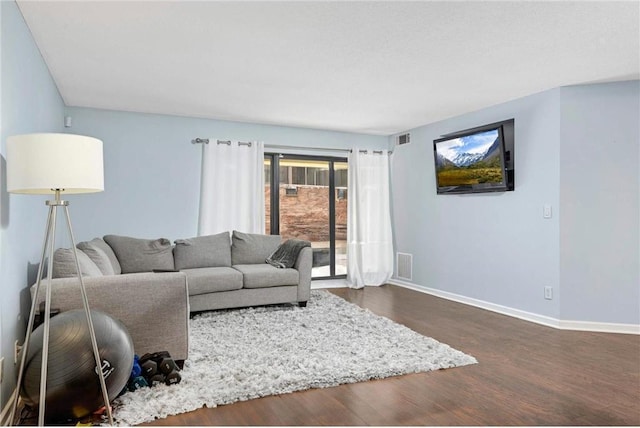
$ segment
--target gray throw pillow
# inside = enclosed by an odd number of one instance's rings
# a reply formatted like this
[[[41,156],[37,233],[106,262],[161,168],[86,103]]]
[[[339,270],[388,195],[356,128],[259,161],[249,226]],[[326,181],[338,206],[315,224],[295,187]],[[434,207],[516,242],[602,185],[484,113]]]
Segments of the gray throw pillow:
[[[113,275],[121,273],[121,268],[117,259],[111,248],[100,238],[96,238],[90,241],[85,241],[78,243],[76,247],[81,250],[95,263],[102,273],[104,275]]]
[[[265,263],[266,259],[277,249],[281,242],[281,235],[269,235],[242,233],[234,230],[232,236],[232,243],[231,256],[233,265]]]
[[[60,248],[55,250],[53,258],[52,277],[55,278],[77,277],[77,271],[72,248]],[[80,266],[80,270],[83,277],[90,277],[103,276],[99,268],[85,253],[80,250],[77,250],[78,262]]]
[[[107,235],[102,238],[113,250],[121,267],[122,273],[150,272],[155,269],[170,270],[174,270],[174,261],[171,244],[169,240],[165,238],[154,239],[150,240],[123,236],[111,235]]]
[[[174,254],[175,269],[185,269],[207,267],[231,267],[231,252],[229,232],[223,232],[215,235],[210,235],[185,239],[180,239],[175,241]]]

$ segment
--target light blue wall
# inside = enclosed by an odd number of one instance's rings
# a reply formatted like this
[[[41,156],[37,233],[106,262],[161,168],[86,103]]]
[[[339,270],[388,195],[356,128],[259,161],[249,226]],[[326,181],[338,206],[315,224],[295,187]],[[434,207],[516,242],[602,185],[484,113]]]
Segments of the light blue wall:
[[[387,137],[214,120],[80,108],[67,108],[66,114],[72,117],[72,127],[65,131],[97,137],[104,142],[105,191],[101,193],[67,197],[72,203],[72,215],[77,241],[107,234],[119,234],[150,238],[166,237],[172,240],[196,235],[199,198],[201,155],[201,146],[191,144],[191,140],[197,137],[228,140],[260,140],[267,144],[345,149],[354,147],[378,149],[386,148]]]
[[[413,254],[413,284],[542,315],[557,318],[559,311],[559,299],[544,300],[542,286],[551,286],[557,290],[559,283],[559,221],[557,215],[550,219],[542,219],[542,206],[549,203],[557,210],[559,203],[559,90],[552,90],[525,98],[411,130],[411,144],[394,147],[392,174],[392,202],[396,251]],[[432,141],[441,135],[511,118],[515,118],[515,191],[489,194],[459,195],[436,195]]]
[[[15,385],[15,368],[13,364],[13,345],[15,340],[23,340],[26,321],[18,319],[22,299],[28,298],[25,292],[29,282],[29,273],[39,261],[47,213],[44,196],[8,195],[6,187],[6,137],[12,135],[36,132],[61,132],[63,128],[64,107],[63,102],[15,2],[3,0],[0,4],[1,16],[1,77],[0,168],[0,286],[2,290],[2,299],[0,303],[0,355],[5,358],[3,382],[0,389],[0,404],[4,405]]]
[[[640,248],[639,234],[640,212],[639,206],[640,188],[637,181],[640,176],[639,158],[640,138],[640,81],[561,88],[561,107],[560,190],[561,201],[560,236],[560,253],[561,313],[563,319],[640,324],[640,270],[639,266]]]
[[[560,320],[628,324],[640,324],[639,227],[639,102],[638,81],[559,88],[411,130],[411,144],[395,148],[392,180],[394,227],[396,251],[413,253],[413,284]],[[515,192],[467,196],[436,195],[432,141],[443,134],[515,117]],[[542,219],[543,204],[552,204],[553,218]],[[554,300],[544,300],[543,286],[554,287]]]

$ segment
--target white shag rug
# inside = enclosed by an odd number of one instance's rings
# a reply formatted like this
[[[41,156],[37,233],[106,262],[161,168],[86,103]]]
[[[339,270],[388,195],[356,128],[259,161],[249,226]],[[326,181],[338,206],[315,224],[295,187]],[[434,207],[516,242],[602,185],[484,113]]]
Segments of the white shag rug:
[[[209,312],[194,317],[190,322],[189,358],[185,363],[181,383],[171,386],[161,385],[126,393],[113,402],[115,424],[129,426],[194,410],[205,406],[211,408],[221,405],[271,395],[281,394],[313,388],[321,388],[399,375],[454,367],[477,363],[476,359],[428,337],[419,334],[386,318],[378,316],[326,291],[313,290],[306,309],[288,305]]]

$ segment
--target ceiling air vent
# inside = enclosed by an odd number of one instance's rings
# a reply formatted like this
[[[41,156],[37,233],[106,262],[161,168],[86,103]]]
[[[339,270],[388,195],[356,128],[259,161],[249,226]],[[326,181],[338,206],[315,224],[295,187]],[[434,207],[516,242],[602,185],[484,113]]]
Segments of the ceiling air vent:
[[[410,142],[410,135],[411,134],[408,133],[404,134],[397,136],[396,140],[396,144],[398,145],[409,144]]]

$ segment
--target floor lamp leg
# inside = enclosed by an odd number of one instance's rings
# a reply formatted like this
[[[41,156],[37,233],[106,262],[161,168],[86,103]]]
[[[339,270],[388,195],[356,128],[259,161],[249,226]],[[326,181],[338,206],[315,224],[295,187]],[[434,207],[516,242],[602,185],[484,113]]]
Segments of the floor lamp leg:
[[[39,412],[38,416],[39,426],[44,426],[46,401],[46,388],[48,365],[49,335],[50,329],[51,287],[53,264],[53,258],[55,243],[56,215],[57,212],[56,207],[52,207],[51,220],[51,227],[49,243],[49,259],[50,267],[47,271],[47,282],[45,287],[46,295],[45,302],[44,325],[40,384]]]
[[[13,401],[9,419],[9,425],[13,426],[16,415],[20,395],[19,393],[22,383],[26,361],[26,357],[29,349],[29,344],[34,323],[37,299],[33,298],[24,342],[22,347],[20,363],[15,393],[13,397]],[[44,268],[45,258],[47,251],[47,245],[50,237],[51,227],[52,213],[55,208],[50,205],[48,212],[44,241],[42,247],[40,263],[38,269],[35,291],[35,296],[38,296],[42,280],[41,280]],[[53,269],[50,265],[48,270]],[[51,258],[48,264],[51,265]]]
[[[100,356],[93,324],[86,292],[80,269],[77,253],[76,245],[72,229],[68,207],[66,204],[64,207],[68,230],[71,241],[71,245],[73,249],[74,257],[80,283],[83,305],[88,325],[97,371],[101,387],[105,407],[110,425],[113,425],[113,421],[107,389],[102,368],[102,362]]]

